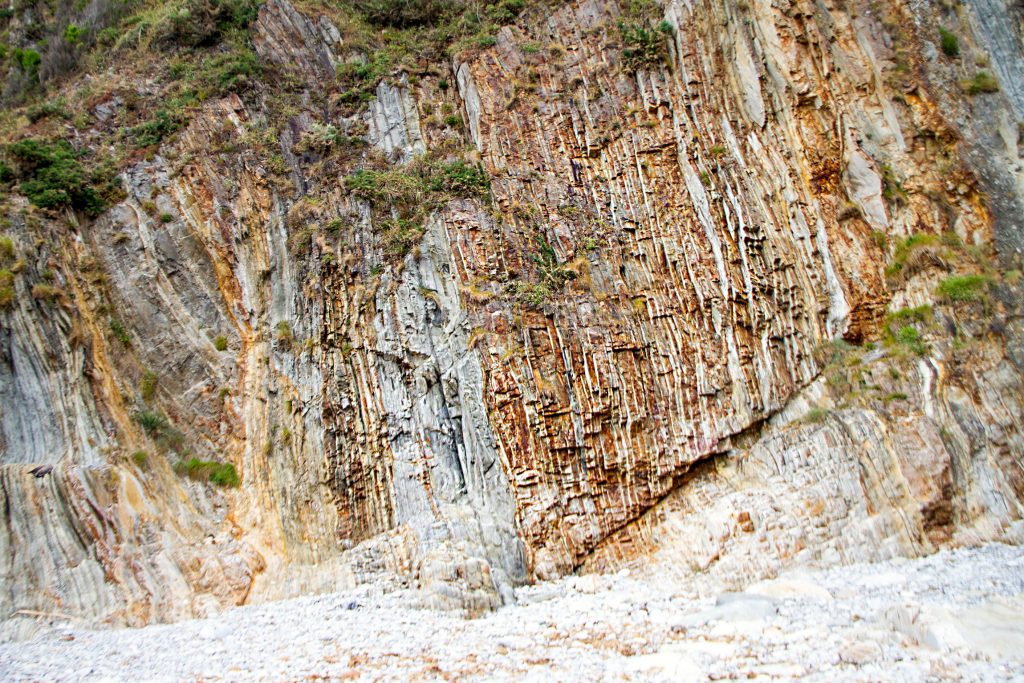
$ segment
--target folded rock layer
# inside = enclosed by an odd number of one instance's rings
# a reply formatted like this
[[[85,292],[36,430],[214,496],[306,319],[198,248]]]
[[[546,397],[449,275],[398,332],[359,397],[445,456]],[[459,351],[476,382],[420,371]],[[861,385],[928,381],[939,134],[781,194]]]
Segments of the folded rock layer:
[[[12,195],[6,208],[14,254],[23,258],[12,306],[0,311],[0,577],[0,610],[8,636],[28,628],[18,609],[133,625],[200,615],[231,605],[377,582],[421,587],[424,603],[476,612],[500,605],[513,585],[576,571],[652,565],[688,581],[741,585],[795,564],[852,562],[928,553],[945,544],[1021,540],[1024,362],[1019,271],[1022,195],[1017,122],[1023,116],[1019,9],[977,0],[952,17],[941,3],[678,0],[657,9],[663,58],[635,64],[623,39],[623,8],[601,0],[532,5],[488,42],[417,74],[395,71],[375,84],[359,111],[339,106],[335,70],[362,56],[326,8],[272,0],[261,6],[251,36],[259,61],[292,74],[284,86],[205,101],[178,136],[123,170],[124,199],[93,220],[62,224]],[[432,207],[416,232],[353,189],[351,175],[367,161],[397,172],[430,155],[461,148],[490,181],[487,194],[467,192]],[[241,485],[225,488],[185,476],[174,454],[234,464]],[[962,83],[968,53],[991,59],[1000,91],[968,97]],[[939,25],[960,22],[962,61],[947,60],[936,47]],[[943,295],[943,283],[960,272],[984,278],[985,296]],[[125,104],[112,96],[94,107],[97,123]],[[339,136],[361,143],[340,156],[323,152]],[[31,284],[51,278],[60,296],[32,296]],[[111,91],[131,80],[114,69]],[[274,166],[255,147],[270,145]]]

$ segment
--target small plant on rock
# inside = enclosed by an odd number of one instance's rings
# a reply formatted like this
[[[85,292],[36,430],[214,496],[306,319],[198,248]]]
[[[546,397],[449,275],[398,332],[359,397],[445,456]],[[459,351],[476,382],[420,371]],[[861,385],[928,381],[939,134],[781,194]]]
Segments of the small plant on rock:
[[[976,95],[984,93],[994,93],[1000,91],[1000,86],[998,80],[990,72],[982,70],[976,73],[971,80],[964,83],[964,87],[970,95]]]
[[[623,63],[630,69],[634,71],[653,68],[661,64],[666,57],[665,38],[661,31],[638,24],[627,24],[623,22],[619,24],[620,35],[623,43]]]
[[[236,469],[232,464],[213,461],[202,461],[195,457],[178,463],[175,468],[178,472],[196,481],[207,481],[221,487],[238,487],[241,481]]]
[[[940,45],[944,54],[949,57],[958,57],[960,53],[959,43],[957,37],[951,32],[943,27],[939,27],[940,41]]]
[[[951,276],[940,282],[936,290],[937,295],[949,301],[958,302],[982,300],[986,295],[986,289],[990,281],[986,276],[974,274]]]

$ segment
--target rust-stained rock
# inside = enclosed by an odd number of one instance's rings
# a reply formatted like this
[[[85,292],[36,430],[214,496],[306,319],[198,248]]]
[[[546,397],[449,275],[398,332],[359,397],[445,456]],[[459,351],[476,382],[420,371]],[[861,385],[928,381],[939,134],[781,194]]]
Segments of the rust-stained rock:
[[[635,71],[623,61],[617,3],[589,0],[533,8],[483,47],[418,74],[389,74],[362,111],[337,106],[335,71],[353,52],[329,18],[273,0],[262,5],[252,38],[260,59],[290,73],[289,105],[268,156],[246,145],[278,111],[268,95],[208,100],[174,140],[123,171],[126,198],[92,222],[69,227],[38,219],[13,197],[10,233],[17,254],[33,255],[15,284],[16,304],[0,311],[0,541],[1,611],[58,611],[102,623],[135,624],[188,617],[232,605],[371,582],[422,588],[423,604],[480,613],[510,599],[512,585],[574,571],[647,564],[714,585],[735,585],[794,564],[850,562],[929,552],[944,544],[1021,539],[1023,363],[1019,282],[995,272],[1012,270],[1021,244],[1017,140],[1007,129],[1024,88],[1013,68],[999,71],[1007,92],[975,105],[951,89],[959,78],[925,47],[941,10],[886,1],[879,4],[669,2],[664,9],[667,60]],[[436,165],[457,153],[491,177],[488,195],[452,197],[430,210],[405,251],[388,242],[401,221],[348,190],[344,177],[359,168],[399,170],[429,154]],[[984,273],[991,283],[978,301],[948,301],[935,294],[940,282],[954,272]],[[182,476],[189,457],[233,464],[242,484],[224,489]],[[45,270],[58,291],[46,299],[29,295]],[[461,112],[465,131],[437,124],[441,112]],[[900,241],[915,233],[930,235],[917,250]],[[143,412],[164,415],[167,425],[146,427]],[[24,621],[10,620],[4,633],[27,633]],[[893,36],[921,50],[897,52]]]

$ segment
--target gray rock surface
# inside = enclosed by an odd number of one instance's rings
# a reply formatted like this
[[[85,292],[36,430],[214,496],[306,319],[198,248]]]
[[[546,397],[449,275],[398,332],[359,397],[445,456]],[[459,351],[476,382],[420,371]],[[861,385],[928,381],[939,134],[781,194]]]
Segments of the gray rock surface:
[[[728,679],[833,681],[1024,680],[1024,650],[1018,646],[1024,615],[1019,607],[1024,589],[1024,550],[993,544],[982,548],[945,551],[923,559],[890,561],[780,577],[780,585],[813,587],[836,597],[826,603],[803,591],[789,591],[773,601],[750,592],[703,599],[689,592],[684,584],[640,582],[626,573],[577,577],[516,590],[519,602],[480,619],[464,620],[448,612],[412,608],[403,593],[382,594],[379,587],[368,585],[353,591],[235,609],[210,619],[131,630],[92,631],[57,617],[20,617],[40,623],[36,637],[28,642],[0,645],[0,676],[9,681],[190,680],[295,680],[307,678],[362,681],[457,680],[518,681],[699,681]],[[909,635],[906,622],[891,619],[892,613],[941,615],[942,622],[930,622],[930,636]],[[937,623],[947,626],[939,644]]]

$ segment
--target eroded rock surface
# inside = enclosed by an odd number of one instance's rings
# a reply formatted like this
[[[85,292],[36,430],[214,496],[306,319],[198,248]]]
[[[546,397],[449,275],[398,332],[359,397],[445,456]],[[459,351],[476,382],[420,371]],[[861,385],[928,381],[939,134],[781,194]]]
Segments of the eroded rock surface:
[[[17,304],[0,312],[0,577],[0,614],[64,613],[96,623],[137,624],[203,615],[227,606],[373,583],[422,589],[421,603],[479,613],[511,600],[513,586],[574,571],[646,564],[717,588],[769,577],[794,564],[836,564],[929,553],[946,544],[1022,540],[1024,380],[1019,281],[1001,275],[1019,266],[1021,189],[1017,136],[1019,68],[998,69],[1005,91],[972,99],[956,88],[964,66],[941,60],[931,42],[950,14],[936,3],[769,3],[670,2],[664,8],[666,61],[637,69],[624,62],[617,3],[591,0],[531,8],[484,47],[420,74],[393,73],[376,85],[363,111],[337,107],[335,70],[359,55],[327,15],[274,0],[261,7],[252,40],[261,61],[292,70],[280,134],[265,140],[272,95],[206,101],[178,137],[124,172],[125,199],[92,222],[65,226],[12,199],[9,234],[26,265],[16,282]],[[432,212],[410,248],[397,257],[387,235],[401,225],[352,191],[345,177],[370,162],[392,169],[462,145],[491,180],[487,197],[457,197]],[[963,49],[1013,60],[1011,8],[971,2]],[[191,481],[173,469],[186,444],[189,457],[233,463],[242,477],[237,490]],[[956,272],[984,273],[992,282],[983,300],[942,300],[935,288]],[[886,315],[928,305],[925,340],[895,339]],[[60,296],[33,297],[28,287],[47,273]],[[32,630],[25,615],[3,622],[7,636]],[[344,139],[364,142],[333,155],[324,151]],[[168,422],[146,426],[141,412],[159,412]],[[913,249],[901,240],[923,233],[931,239]],[[438,123],[449,110],[466,130]],[[30,475],[35,465],[53,465],[50,476]],[[829,355],[839,339],[858,348]]]

